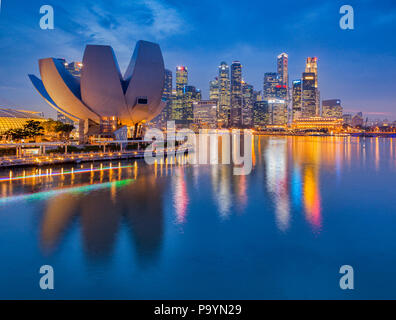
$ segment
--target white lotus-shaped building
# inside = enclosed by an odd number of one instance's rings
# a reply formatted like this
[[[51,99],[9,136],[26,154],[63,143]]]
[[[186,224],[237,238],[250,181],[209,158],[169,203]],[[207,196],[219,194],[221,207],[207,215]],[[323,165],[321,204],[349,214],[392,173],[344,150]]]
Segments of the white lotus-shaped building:
[[[46,101],[55,109],[75,121],[83,121],[90,120],[97,124],[109,119],[116,119],[124,125],[137,125],[151,120],[161,112],[166,103],[162,100],[165,77],[164,61],[159,44],[143,41],[138,41],[130,63],[123,77],[122,76],[113,50],[110,46],[96,45],[87,45],[84,54],[81,78],[75,77],[68,71],[60,60],[52,58],[43,59],[39,60],[41,79],[33,75],[28,75],[34,86]]]

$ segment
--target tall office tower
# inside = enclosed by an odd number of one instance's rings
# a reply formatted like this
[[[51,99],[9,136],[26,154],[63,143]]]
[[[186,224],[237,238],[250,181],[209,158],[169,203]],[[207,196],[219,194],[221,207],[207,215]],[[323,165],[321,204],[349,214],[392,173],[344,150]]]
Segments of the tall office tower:
[[[225,62],[221,62],[219,69],[219,75],[218,79],[219,83],[219,92],[218,115],[218,127],[228,127],[230,124],[230,106],[231,102],[230,97],[230,86],[231,88],[230,77],[229,66]]]
[[[322,105],[322,117],[333,118],[342,118],[343,116],[343,109],[341,104],[341,100],[337,99],[333,99],[331,100],[323,100]]]
[[[269,122],[270,117],[268,101],[264,100],[260,100],[262,101],[257,101],[254,103],[253,112],[253,124],[254,128],[259,130],[264,128]]]
[[[302,117],[313,117],[317,115],[316,111],[317,97],[317,91],[315,87],[315,74],[313,73],[303,73],[302,86]]]
[[[315,83],[314,85],[316,89],[316,115],[318,116],[320,113],[320,92],[318,86],[318,58],[316,57],[308,57],[306,61],[306,65],[305,72],[308,73],[314,73],[315,75]]]
[[[231,66],[231,125],[234,127],[241,127],[242,123],[242,100],[243,102],[242,93],[242,64],[238,61],[234,61]]]
[[[212,101],[218,101],[219,99],[219,81],[217,77],[216,76],[215,80],[210,81],[209,87],[209,99]]]
[[[276,85],[275,90],[275,97],[279,99],[288,100],[288,93],[287,86],[285,85]]]
[[[242,123],[243,127],[249,128],[252,127],[253,123],[253,108],[255,99],[253,86],[248,84],[244,82],[242,82]]]
[[[164,85],[163,98],[166,102],[166,106],[165,107],[162,111],[159,118],[160,122],[164,124],[165,123],[171,119],[171,115],[172,109],[171,110],[172,104],[172,88],[173,78],[172,71],[165,69],[165,81]]]
[[[305,73],[314,73],[315,75],[315,85],[314,83],[315,88],[318,88],[318,58],[316,57],[308,57],[306,61],[306,64]]]
[[[178,66],[176,69],[176,96],[178,97],[182,97],[184,93],[184,85],[185,87],[188,83],[188,71],[187,67],[183,66]]]
[[[182,119],[191,122],[194,120],[193,104],[196,102],[201,101],[201,91],[194,86],[185,86],[184,89],[183,109],[184,113]]]
[[[295,80],[294,82],[293,80],[292,95],[292,121],[299,119],[302,115],[302,81],[300,80]]]
[[[286,125],[288,122],[288,108],[287,101],[282,99],[268,99],[268,104],[270,116],[270,124],[277,125]]]
[[[171,119],[174,120],[185,120],[186,112],[185,114],[184,105],[184,87],[187,85],[188,81],[188,71],[187,67],[183,66],[178,66],[176,69],[176,94],[175,99],[172,103],[172,114]]]
[[[280,83],[279,77],[277,73],[265,73],[264,75],[263,94],[263,98],[266,99],[276,98],[276,88]]]
[[[260,91],[255,91],[254,89],[253,94],[253,101],[254,103],[258,101],[262,101],[263,99]]]
[[[277,60],[277,72],[279,76],[280,84],[286,86],[287,90],[289,85],[288,65],[288,55],[285,53],[281,53],[283,54],[278,55]]]

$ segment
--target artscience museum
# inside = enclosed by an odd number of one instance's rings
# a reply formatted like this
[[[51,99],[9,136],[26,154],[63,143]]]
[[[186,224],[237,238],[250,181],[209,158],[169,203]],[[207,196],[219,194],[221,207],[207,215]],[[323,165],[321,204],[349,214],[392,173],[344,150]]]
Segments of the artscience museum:
[[[60,60],[53,58],[39,59],[39,67],[41,79],[34,75],[29,75],[30,80],[41,95],[52,107],[69,118],[79,123],[80,131],[84,130],[84,135],[97,135],[105,133],[111,133],[125,126],[132,128],[134,137],[138,134],[141,125],[151,120],[161,112],[166,103],[163,99],[163,93],[165,77],[165,71],[162,53],[158,44],[145,41],[138,41],[129,65],[123,77],[122,75],[112,47],[100,45],[87,45],[84,53],[81,77],[77,77],[71,74]]]

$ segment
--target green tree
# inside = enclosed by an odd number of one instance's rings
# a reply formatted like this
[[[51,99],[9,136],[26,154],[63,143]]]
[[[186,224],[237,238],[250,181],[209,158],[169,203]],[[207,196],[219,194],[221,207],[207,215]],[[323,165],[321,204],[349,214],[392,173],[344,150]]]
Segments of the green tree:
[[[20,128],[18,129],[10,129],[7,131],[6,131],[4,135],[8,138],[10,138],[13,140],[14,140],[18,141],[27,137],[27,134],[25,130]]]
[[[25,131],[26,135],[26,137],[33,138],[38,137],[36,136],[41,136],[43,135],[44,127],[42,126],[40,121],[30,120],[25,123],[23,130]]]
[[[58,122],[55,129],[57,133],[59,133],[61,138],[65,139],[69,139],[70,133],[75,129],[74,125],[62,123],[63,122]]]

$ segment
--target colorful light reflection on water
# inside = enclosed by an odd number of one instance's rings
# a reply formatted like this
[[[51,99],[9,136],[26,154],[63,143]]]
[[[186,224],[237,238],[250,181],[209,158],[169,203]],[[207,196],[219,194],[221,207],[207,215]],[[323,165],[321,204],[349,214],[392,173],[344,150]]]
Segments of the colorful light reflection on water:
[[[396,171],[395,140],[324,137],[256,137],[252,145],[253,171],[249,176],[234,176],[231,165],[188,165],[186,158],[173,159],[147,166],[142,162],[100,163],[75,166],[12,170],[12,180],[8,171],[1,173],[0,188],[0,256],[2,263],[0,267],[0,298],[139,298],[143,299],[204,298],[214,299],[311,298],[395,298],[396,276],[394,269],[396,261],[396,237],[394,233],[396,205],[393,188]],[[359,276],[354,292],[343,292],[338,288],[339,267],[344,264],[352,264]],[[44,264],[53,265],[56,275],[56,290],[50,293],[38,289],[38,268]]]

